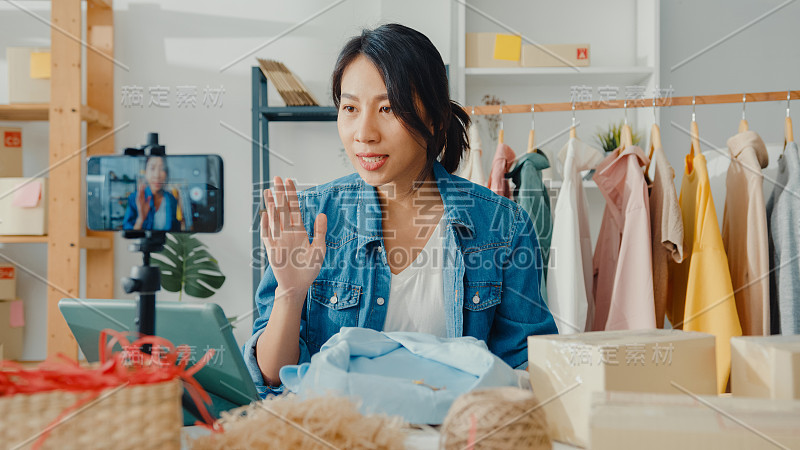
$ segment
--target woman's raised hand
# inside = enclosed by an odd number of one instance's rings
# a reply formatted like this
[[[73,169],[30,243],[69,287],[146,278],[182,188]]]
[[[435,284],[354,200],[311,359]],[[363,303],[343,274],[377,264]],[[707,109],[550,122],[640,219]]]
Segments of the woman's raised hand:
[[[274,177],[273,188],[264,191],[266,211],[261,218],[261,237],[266,249],[268,260],[278,284],[275,295],[288,294],[295,298],[304,299],[306,292],[319,274],[326,251],[325,239],[327,228],[327,219],[325,214],[318,214],[314,222],[313,244],[310,242],[300,215],[299,202],[294,181],[288,180],[284,183],[280,177]]]

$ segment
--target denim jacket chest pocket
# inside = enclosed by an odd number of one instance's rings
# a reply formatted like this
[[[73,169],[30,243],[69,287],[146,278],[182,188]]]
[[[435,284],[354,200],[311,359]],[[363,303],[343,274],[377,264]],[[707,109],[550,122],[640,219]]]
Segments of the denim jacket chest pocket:
[[[338,332],[341,327],[356,327],[359,323],[359,306],[362,294],[362,287],[356,284],[340,281],[317,279],[312,283],[307,303],[308,312],[307,317],[307,328],[309,350],[316,351],[334,334]]]
[[[494,316],[494,311],[497,305],[501,303],[502,285],[502,281],[474,281],[464,280],[463,316],[464,332],[479,339],[486,340],[488,336]]]

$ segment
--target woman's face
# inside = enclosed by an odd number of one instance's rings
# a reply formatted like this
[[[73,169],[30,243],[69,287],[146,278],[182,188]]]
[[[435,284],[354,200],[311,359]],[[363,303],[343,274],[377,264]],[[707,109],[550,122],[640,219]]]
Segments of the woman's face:
[[[388,99],[386,87],[379,71],[365,55],[359,55],[344,70],[341,83],[341,98],[337,121],[339,134],[348,156],[355,169],[366,183],[376,187],[392,182],[398,184],[402,190],[408,188],[426,164],[426,151],[423,141],[410,133],[393,113]]]
[[[154,193],[160,192],[163,188],[167,178],[167,174],[164,165],[164,159],[160,157],[152,157],[147,162],[145,174],[145,177],[151,191]]]

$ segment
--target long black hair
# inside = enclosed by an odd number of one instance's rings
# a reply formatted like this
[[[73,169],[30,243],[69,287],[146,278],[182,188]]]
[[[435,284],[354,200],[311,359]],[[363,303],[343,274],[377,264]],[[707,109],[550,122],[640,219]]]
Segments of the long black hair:
[[[457,102],[450,100],[447,73],[441,56],[429,39],[421,33],[403,25],[393,23],[383,25],[371,30],[366,29],[346,43],[339,55],[332,76],[332,93],[334,104],[338,109],[340,105],[342,76],[347,67],[358,55],[365,55],[375,66],[381,74],[387,90],[388,97],[393,113],[410,132],[423,138],[426,145],[426,163],[418,178],[423,179],[430,173],[437,158],[449,173],[455,172],[468,146],[467,128],[470,122],[470,117]],[[426,125],[423,115],[431,122],[432,130]],[[415,102],[421,103],[425,111],[419,111]]]

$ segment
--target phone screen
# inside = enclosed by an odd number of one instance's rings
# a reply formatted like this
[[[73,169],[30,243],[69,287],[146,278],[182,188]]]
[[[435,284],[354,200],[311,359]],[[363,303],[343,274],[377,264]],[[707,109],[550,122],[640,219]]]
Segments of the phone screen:
[[[218,232],[223,226],[223,194],[222,159],[217,155],[118,156],[92,156],[87,163],[87,223],[89,229],[101,231],[136,230],[158,230],[171,232],[204,233]]]

